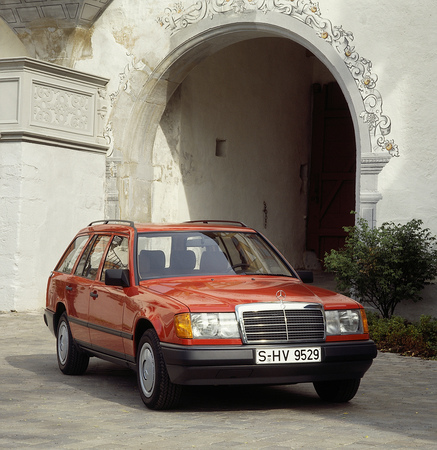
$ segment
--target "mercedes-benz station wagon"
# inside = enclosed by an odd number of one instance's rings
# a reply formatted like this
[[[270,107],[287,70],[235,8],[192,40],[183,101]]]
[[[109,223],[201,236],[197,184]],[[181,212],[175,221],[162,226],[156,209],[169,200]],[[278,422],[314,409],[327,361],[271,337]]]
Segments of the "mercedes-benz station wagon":
[[[126,366],[136,371],[141,398],[149,408],[160,409],[175,407],[185,385],[289,384],[312,383],[321,399],[332,402],[346,402],[353,398],[364,375],[377,353],[375,344],[369,338],[366,316],[362,305],[349,298],[321,288],[307,286],[312,274],[297,272],[262,234],[240,223],[207,220],[173,225],[155,225],[106,220],[94,222],[78,232],[49,277],[44,321],[56,337],[57,360],[61,372],[70,375],[83,374],[87,369],[90,357],[94,356]]]

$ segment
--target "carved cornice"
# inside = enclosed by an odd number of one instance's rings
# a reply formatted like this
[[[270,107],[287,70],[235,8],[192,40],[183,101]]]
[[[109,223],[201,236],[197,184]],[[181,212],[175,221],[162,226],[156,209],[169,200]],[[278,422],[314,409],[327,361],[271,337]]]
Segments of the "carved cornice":
[[[382,194],[377,191],[369,192],[365,192],[365,191],[360,193],[360,203],[363,204],[369,204],[374,205],[378,202],[383,198]]]
[[[51,136],[47,134],[25,131],[0,131],[0,142],[26,142],[59,147],[75,150],[86,151],[106,154],[107,150],[107,146],[96,143],[84,142],[80,142],[76,139],[69,139],[62,136]]]
[[[58,78],[72,80],[79,82],[101,87],[105,87],[109,80],[106,78],[90,74],[48,62],[26,57],[15,57],[13,58],[6,58],[0,59],[0,68],[1,72],[16,71],[31,71],[43,75],[49,74]]]
[[[64,28],[74,28],[78,26],[85,28],[90,28],[102,14],[113,0],[51,0],[50,2],[38,0],[0,0],[0,16],[16,34],[34,26],[39,26],[46,27],[48,22],[55,23],[57,27]]]
[[[378,175],[390,160],[390,156],[386,154],[382,153],[380,154],[370,153],[368,154],[362,154],[361,161],[361,166],[360,170],[361,174],[374,175]]]
[[[156,18],[158,24],[166,29],[173,35],[183,29],[204,19],[211,18],[219,14],[235,13],[240,14],[257,11],[266,13],[270,12],[283,14],[301,22],[313,29],[318,36],[334,48],[347,66],[355,81],[363,101],[364,109],[360,115],[362,119],[368,126],[371,138],[373,152],[387,153],[393,156],[399,156],[398,146],[392,140],[388,140],[387,136],[391,130],[391,119],[383,113],[382,104],[382,98],[376,87],[377,75],[372,73],[372,61],[362,58],[351,44],[354,38],[352,32],[345,31],[341,26],[334,26],[329,19],[322,17],[319,4],[310,0],[199,0],[187,7],[182,2],[178,2],[166,8],[163,14]]]
[[[104,135],[104,130],[108,105],[106,98],[106,84],[108,80],[52,64],[27,58],[0,59],[0,96],[3,106],[0,116],[0,141],[15,141],[32,142],[94,152],[105,152],[108,148]]]

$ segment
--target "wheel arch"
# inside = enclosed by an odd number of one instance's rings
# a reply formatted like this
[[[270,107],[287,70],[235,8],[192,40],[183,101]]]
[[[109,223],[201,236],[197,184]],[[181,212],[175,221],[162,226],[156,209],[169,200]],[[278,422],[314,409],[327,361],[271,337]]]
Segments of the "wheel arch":
[[[153,329],[157,331],[154,326],[150,320],[144,317],[143,317],[138,320],[138,321],[135,327],[134,336],[133,335],[134,345],[134,349],[135,355],[137,354],[138,346],[142,336],[149,329]]]
[[[56,310],[54,316],[53,322],[55,337],[57,334],[58,326],[60,318],[64,312],[67,312],[66,307],[63,302],[58,302],[56,306]]]

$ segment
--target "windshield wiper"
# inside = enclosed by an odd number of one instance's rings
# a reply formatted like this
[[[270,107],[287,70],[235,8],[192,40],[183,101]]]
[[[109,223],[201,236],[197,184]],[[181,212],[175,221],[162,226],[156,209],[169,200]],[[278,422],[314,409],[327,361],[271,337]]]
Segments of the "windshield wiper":
[[[284,277],[297,278],[293,276],[281,273],[250,273],[247,275],[253,275],[270,276],[282,276]]]

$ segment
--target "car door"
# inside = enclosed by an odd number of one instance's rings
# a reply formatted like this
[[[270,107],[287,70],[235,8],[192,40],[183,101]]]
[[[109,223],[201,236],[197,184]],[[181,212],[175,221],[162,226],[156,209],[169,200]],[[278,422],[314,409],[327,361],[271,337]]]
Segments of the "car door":
[[[110,235],[95,235],[89,242],[78,263],[74,272],[74,276],[70,280],[70,286],[72,295],[69,304],[69,320],[73,335],[80,344],[91,345],[90,327],[89,320],[89,311],[90,297],[92,284],[96,277],[108,244],[111,237]]]
[[[47,296],[47,305],[56,310],[58,301],[64,303],[69,317],[70,326],[73,337],[78,341],[90,343],[89,332],[87,325],[88,315],[88,302],[87,295],[82,296],[81,280],[73,271],[76,265],[78,259],[90,238],[90,235],[80,235],[73,240],[63,257],[51,275]]]
[[[109,247],[105,253],[99,272],[99,277],[91,284],[90,289],[89,317],[90,335],[92,345],[94,349],[119,358],[124,358],[123,335],[123,315],[125,300],[124,288],[117,286],[109,286],[105,285],[105,271],[108,269],[128,269],[128,257],[129,241],[127,236],[119,235],[112,235]]]

